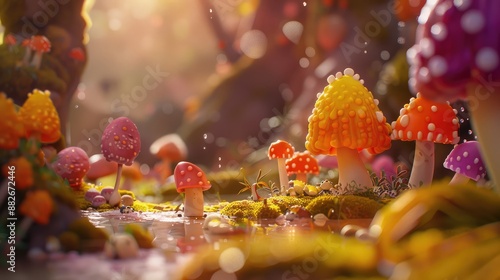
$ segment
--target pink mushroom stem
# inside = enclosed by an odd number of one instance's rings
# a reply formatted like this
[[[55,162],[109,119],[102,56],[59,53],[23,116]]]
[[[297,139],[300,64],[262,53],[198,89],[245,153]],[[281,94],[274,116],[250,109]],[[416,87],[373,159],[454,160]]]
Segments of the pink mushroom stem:
[[[498,128],[498,122],[500,119],[500,93],[498,89],[492,89],[496,92],[491,92],[483,93],[479,96],[476,90],[477,89],[477,85],[474,87],[469,89],[468,92],[469,100],[477,100],[477,102],[471,103],[470,110],[473,126],[475,130],[483,159],[486,164],[486,168],[490,177],[493,182],[495,191],[500,194],[500,150],[498,147],[498,142],[500,138],[500,131]]]
[[[123,164],[118,164],[117,175],[114,187],[113,192],[110,197],[108,202],[110,206],[115,206],[119,205],[121,199],[121,195],[119,193],[119,188],[122,172]]]
[[[373,185],[368,172],[363,163],[357,151],[349,148],[339,147],[341,148],[337,148],[337,155],[339,170],[339,183],[344,193],[347,191],[346,187],[354,181],[361,190],[368,190]]]
[[[469,183],[470,178],[466,176],[459,173],[455,173],[455,174],[451,180],[450,179],[449,185],[462,185],[467,183],[468,181]]]
[[[184,215],[187,217],[201,217],[203,216],[204,208],[204,201],[203,192],[202,188],[186,188],[184,194],[185,192],[184,207]]]
[[[433,178],[435,161],[434,158],[434,143],[429,141],[416,141],[415,153],[411,173],[409,180],[409,183],[411,186],[418,187],[422,184],[422,186],[431,184]]]

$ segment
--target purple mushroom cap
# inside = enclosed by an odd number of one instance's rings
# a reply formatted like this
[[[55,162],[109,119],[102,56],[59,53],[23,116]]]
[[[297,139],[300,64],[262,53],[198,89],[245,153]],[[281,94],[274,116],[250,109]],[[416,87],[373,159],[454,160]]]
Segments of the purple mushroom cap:
[[[500,81],[500,18],[497,13],[500,9],[500,0],[438,0],[436,1],[428,1],[422,10],[419,20],[420,25],[417,31],[417,43],[407,53],[408,59],[411,65],[410,71],[411,77],[410,84],[426,98],[438,101],[451,101],[461,98],[465,98],[467,86],[473,83],[480,85],[485,85]]]
[[[104,156],[108,161],[113,161],[119,164],[131,165],[139,153],[141,148],[141,142],[140,135],[136,126],[131,120],[125,117],[121,117],[112,121],[106,128],[103,133],[101,141],[101,149]]]
[[[78,147],[68,147],[58,152],[57,159],[52,165],[53,170],[60,176],[68,181],[70,186],[74,188],[77,188],[81,186],[83,177],[85,176],[89,169],[90,164],[88,156],[85,151]]]
[[[458,173],[468,177],[475,181],[485,178],[486,174],[486,169],[483,163],[479,149],[479,143],[476,141],[468,141],[461,144],[455,146],[455,147],[450,153],[447,157],[444,163],[444,167]]]

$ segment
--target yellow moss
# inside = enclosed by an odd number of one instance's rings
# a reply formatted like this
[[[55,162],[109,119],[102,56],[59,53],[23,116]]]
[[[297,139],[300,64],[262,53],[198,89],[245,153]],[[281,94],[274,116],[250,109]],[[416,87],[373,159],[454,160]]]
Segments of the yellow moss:
[[[306,206],[306,209],[313,215],[321,213],[328,215],[330,214],[330,218],[337,219],[350,219],[373,218],[375,214],[383,205],[371,199],[364,197],[352,195],[346,195],[344,196],[323,196],[317,197]],[[333,210],[333,218],[331,215]]]
[[[274,219],[278,217],[278,216],[283,213],[280,211],[280,207],[274,204],[261,202],[255,202],[253,205],[252,217],[254,218],[261,219]]]
[[[222,209],[221,210],[221,214],[224,215],[231,217],[242,218],[248,217],[252,216],[253,206],[253,202],[248,200],[242,200],[240,201],[236,201],[232,202],[227,205]]]

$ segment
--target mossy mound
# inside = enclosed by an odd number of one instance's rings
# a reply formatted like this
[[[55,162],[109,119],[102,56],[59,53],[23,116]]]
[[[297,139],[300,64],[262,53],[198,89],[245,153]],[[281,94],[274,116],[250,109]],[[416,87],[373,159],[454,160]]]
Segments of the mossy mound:
[[[277,205],[280,209],[281,213],[285,213],[291,206],[298,205],[304,207],[308,205],[313,199],[313,197],[305,196],[301,197],[291,196],[277,196],[267,199],[268,203]]]
[[[278,217],[278,216],[283,213],[280,211],[280,207],[274,204],[261,202],[256,202],[258,203],[254,203],[253,212],[253,217],[257,218],[258,219],[274,219]]]
[[[343,196],[320,196],[311,201],[305,208],[313,215],[321,213],[328,216],[332,219],[352,219],[373,218],[375,214],[383,205],[376,201],[365,197],[353,195],[347,195]]]
[[[239,201],[234,201],[228,204],[223,208],[220,211],[222,215],[225,215],[230,217],[243,218],[253,217],[253,206],[254,202],[249,200],[241,200]]]

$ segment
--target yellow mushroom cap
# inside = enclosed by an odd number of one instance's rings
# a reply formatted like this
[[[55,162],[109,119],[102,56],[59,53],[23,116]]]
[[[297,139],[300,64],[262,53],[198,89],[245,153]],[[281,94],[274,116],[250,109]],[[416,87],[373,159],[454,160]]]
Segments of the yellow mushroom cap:
[[[339,72],[334,76],[327,77],[329,83],[319,95],[309,120],[308,132],[305,145],[307,150],[314,154],[320,154],[335,155],[337,148],[343,147],[360,151],[364,149],[373,154],[377,154],[390,148],[391,142],[390,136],[391,128],[382,112],[378,107],[378,100],[374,99],[372,94],[363,84],[359,77],[351,68],[346,68],[343,74]]]
[[[0,93],[0,119],[2,120],[0,123],[0,131],[2,132],[0,135],[0,149],[14,149],[18,148],[19,144],[19,138],[23,137],[25,134],[24,128],[20,118],[16,111],[15,106],[12,100],[7,98],[5,94]]]
[[[56,141],[61,137],[60,128],[60,120],[57,112],[50,98],[50,91],[42,91],[35,89],[32,93],[28,94],[28,98],[20,109],[19,114],[25,127],[26,131],[28,137],[35,135],[40,136],[40,141],[44,143],[51,143]]]

